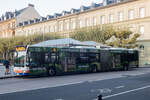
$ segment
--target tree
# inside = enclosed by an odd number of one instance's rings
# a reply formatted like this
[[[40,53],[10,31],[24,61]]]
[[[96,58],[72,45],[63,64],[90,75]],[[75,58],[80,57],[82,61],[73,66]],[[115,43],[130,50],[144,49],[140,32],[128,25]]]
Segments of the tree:
[[[92,41],[99,42],[105,44],[106,41],[111,38],[115,31],[114,30],[112,26],[96,26],[92,27],[84,28],[76,30],[75,30],[74,34],[71,36],[72,38],[82,41]]]
[[[14,51],[16,46],[19,45],[30,45],[44,41],[43,40],[43,35],[41,34],[33,34],[35,35],[30,35],[26,37],[24,36],[19,36],[8,38],[1,38],[0,41],[0,54],[4,56],[3,57],[2,59],[7,59],[11,56],[9,55],[11,51]],[[45,33],[44,36],[44,40],[48,40],[62,38],[59,36],[54,34],[54,35],[49,33]]]
[[[71,37],[78,40],[83,41],[92,41],[90,40],[97,42],[105,44],[111,46],[116,47],[131,48],[135,48],[137,46],[136,41],[137,39],[140,35],[138,33],[134,33],[127,28],[120,28],[107,25],[102,25],[104,26],[97,26],[85,28],[80,29],[76,30],[72,36]]]
[[[137,33],[134,33],[127,28],[123,28],[121,29],[117,29],[116,32],[114,32],[113,36],[109,39],[110,40],[106,42],[106,44],[114,47],[118,47],[129,48],[133,48],[137,47],[137,46],[136,42],[137,38],[141,35]]]

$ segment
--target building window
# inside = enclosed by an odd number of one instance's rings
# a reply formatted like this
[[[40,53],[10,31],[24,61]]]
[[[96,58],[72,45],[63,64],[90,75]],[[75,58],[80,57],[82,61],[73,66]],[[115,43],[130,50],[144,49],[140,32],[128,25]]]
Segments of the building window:
[[[139,28],[140,34],[144,34],[145,30],[144,31],[144,26],[140,26],[140,30]]]
[[[144,18],[145,16],[145,8],[140,8],[139,12],[140,16],[139,14],[140,18]]]
[[[12,34],[12,36],[15,36],[15,31],[13,31]]]
[[[4,33],[2,33],[2,37],[4,38]]]
[[[7,31],[5,34],[6,39],[8,36]]]
[[[28,30],[28,34],[32,33],[30,32],[32,31]],[[41,32],[42,32],[42,31],[41,30]]]
[[[59,27],[61,33],[62,30],[63,32],[63,24],[60,24],[60,29]]]
[[[114,22],[114,18],[113,14],[110,14],[109,17],[109,22],[112,23]]]
[[[130,20],[134,19],[134,10],[130,10],[129,13],[129,18]]]
[[[123,21],[123,12],[119,12],[119,21]]]
[[[57,26],[53,26],[51,29],[51,32],[55,32],[55,27]]]
[[[39,31],[40,34],[42,30],[42,29],[40,26]],[[29,32],[29,31],[28,30],[28,32]]]
[[[96,25],[97,25],[97,20],[95,16],[93,19],[93,24]]]
[[[30,33],[31,34],[33,34],[33,30],[31,28]]]
[[[49,32],[54,32],[54,30],[52,26],[49,26]]]
[[[12,23],[12,28],[15,28],[15,22]]]
[[[12,28],[10,26],[11,24],[9,22],[8,27],[8,28]]]
[[[101,24],[105,24],[105,16],[101,16]]]
[[[33,34],[35,34],[35,29],[31,30],[33,31]]]
[[[51,26],[49,26],[49,32],[51,32]]]
[[[26,36],[28,36],[28,31],[26,31]]]
[[[46,28],[47,27],[43,26],[43,31],[41,32],[45,33]]]
[[[79,25],[80,29],[82,26],[82,21],[80,20],[79,24],[80,26]]]
[[[2,30],[2,26],[0,26],[0,32]]]
[[[57,32],[57,25],[55,25],[54,28],[54,32]]]
[[[90,26],[89,25],[89,21],[90,20],[86,19],[86,27]]]
[[[67,23],[66,26],[66,30],[69,30],[69,23]]]
[[[74,21],[72,24],[72,29],[75,29],[76,27],[76,23]]]

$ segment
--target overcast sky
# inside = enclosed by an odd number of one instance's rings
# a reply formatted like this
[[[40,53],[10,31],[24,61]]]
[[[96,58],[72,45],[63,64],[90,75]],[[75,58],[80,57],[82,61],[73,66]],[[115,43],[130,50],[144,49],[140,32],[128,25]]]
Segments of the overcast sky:
[[[70,10],[72,8],[78,8],[82,5],[89,5],[93,2],[98,3],[100,3],[104,0],[1,0],[0,5],[0,17],[3,14],[7,11],[15,11],[15,9],[17,10],[21,9],[25,7],[27,7],[28,3],[34,4],[36,9],[40,14],[41,16],[45,16],[49,14],[60,13],[64,10]]]

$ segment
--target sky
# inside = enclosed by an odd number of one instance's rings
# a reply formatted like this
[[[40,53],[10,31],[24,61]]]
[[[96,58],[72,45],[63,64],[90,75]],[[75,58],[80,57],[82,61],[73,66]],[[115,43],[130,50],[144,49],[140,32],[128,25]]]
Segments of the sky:
[[[6,12],[9,11],[14,12],[16,8],[16,10],[17,10],[27,7],[29,3],[32,4],[33,4],[35,5],[35,9],[38,11],[41,16],[52,15],[55,13],[61,13],[63,10],[70,11],[71,8],[80,8],[81,5],[85,5],[87,6],[91,4],[92,2],[96,3],[100,3],[104,0],[1,0],[0,5],[0,16]]]

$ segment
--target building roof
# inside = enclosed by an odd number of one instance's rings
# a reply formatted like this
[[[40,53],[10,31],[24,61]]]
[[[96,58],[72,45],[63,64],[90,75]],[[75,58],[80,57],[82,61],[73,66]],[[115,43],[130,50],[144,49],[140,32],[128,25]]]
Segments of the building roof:
[[[0,17],[0,22],[1,22],[11,19],[16,18],[29,8],[31,7],[34,8],[34,5],[30,4],[27,5],[29,6],[19,10],[15,10],[14,12],[7,12]],[[31,10],[30,8],[29,10]],[[29,12],[30,14],[30,11]],[[31,14],[32,14],[32,13],[31,12]]]
[[[14,18],[18,16],[20,14],[25,10],[27,9],[27,7],[19,10],[15,10],[14,12],[6,12],[6,13],[2,15],[0,19],[2,19],[0,21],[3,21]]]
[[[89,6],[84,6],[82,5],[79,9],[75,9],[73,8],[69,11],[62,11],[62,13],[54,13],[54,15],[49,16],[51,17],[46,17],[46,20],[42,20],[37,22],[31,23],[34,24],[48,21],[49,20],[54,20],[58,18],[61,18],[65,16],[70,16],[76,14],[78,14],[86,12],[95,10],[100,9],[107,8],[105,7],[110,7],[116,5],[125,3],[133,1],[137,1],[135,0],[103,0],[103,2],[101,3],[91,3],[91,5]],[[25,24],[27,25],[31,25],[30,22],[29,24]],[[19,24],[22,25],[19,27],[23,26],[23,24]]]

